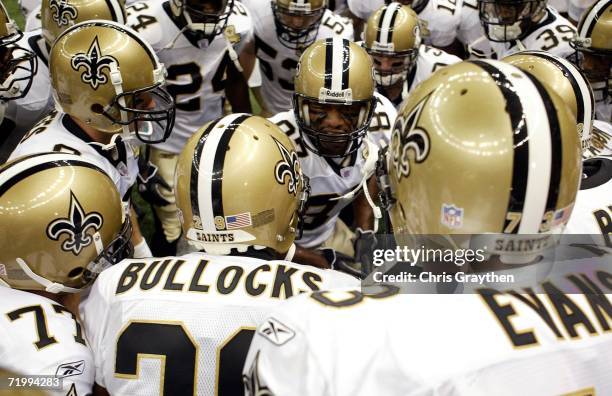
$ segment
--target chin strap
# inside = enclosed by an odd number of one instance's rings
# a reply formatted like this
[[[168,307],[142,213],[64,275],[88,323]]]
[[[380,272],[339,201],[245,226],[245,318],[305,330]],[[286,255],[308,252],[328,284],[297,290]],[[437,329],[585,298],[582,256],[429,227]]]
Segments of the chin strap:
[[[178,39],[188,28],[188,26],[184,26],[183,28],[179,30],[179,31],[175,36],[168,44],[161,48],[159,52],[161,53],[162,51],[167,50],[173,48],[175,44]]]
[[[31,279],[42,286],[45,287],[45,291],[55,294],[63,292],[70,293],[77,293],[82,290],[65,286],[59,283],[52,282],[47,279],[40,276],[34,273],[29,267],[23,259],[17,257],[16,261],[19,266],[24,273]]]
[[[229,25],[224,29],[223,33],[226,43],[226,49],[231,60],[238,71],[242,73],[243,69],[239,61],[239,57],[234,48],[234,45],[239,43],[241,39],[240,35],[236,33],[235,25]]]
[[[367,201],[373,211],[375,219],[374,224],[374,232],[378,232],[378,219],[382,218],[382,213],[380,208],[376,205],[371,197],[367,184],[369,179],[375,172],[378,159],[379,151],[378,147],[367,139],[364,140],[367,146],[367,155],[363,170],[363,174],[362,179],[358,185],[353,189],[341,196],[329,199],[333,201],[338,200],[346,200],[350,201],[358,194],[361,189],[363,189]]]
[[[296,246],[293,242],[290,246],[288,251],[285,256],[283,260],[288,261],[292,261],[293,258],[296,251]]]

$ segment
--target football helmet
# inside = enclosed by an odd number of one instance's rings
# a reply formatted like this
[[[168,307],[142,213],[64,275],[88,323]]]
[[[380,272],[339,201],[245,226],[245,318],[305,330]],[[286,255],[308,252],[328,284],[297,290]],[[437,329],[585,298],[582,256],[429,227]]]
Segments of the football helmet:
[[[31,51],[18,45],[18,41],[23,37],[23,34],[18,28],[16,24],[10,17],[2,2],[0,0],[0,101],[6,101],[19,99],[26,96],[32,84],[33,78],[37,71],[37,59],[35,54]]]
[[[189,30],[199,32],[204,37],[210,40],[223,32],[227,24],[229,17],[232,12],[234,5],[234,0],[170,0],[170,5],[173,15],[177,18],[184,17]]]
[[[587,150],[590,146],[591,132],[593,126],[594,110],[595,105],[592,91],[586,78],[574,65],[567,60],[544,51],[524,51],[506,57],[502,60],[511,64],[532,75],[559,95],[571,109],[576,118],[577,130],[581,140],[583,151]]]
[[[405,80],[416,63],[419,47],[421,43],[421,37],[419,21],[416,13],[409,7],[396,2],[380,7],[368,18],[365,29],[363,46],[372,57],[374,65],[374,77],[378,86],[390,86]]]
[[[126,0],[42,0],[40,12],[41,20],[42,34],[49,49],[56,39],[63,31],[77,23],[95,19],[115,21],[123,26],[126,22],[126,16],[124,6]]]
[[[541,18],[545,15],[546,9],[546,0],[478,0],[479,17],[485,32],[488,39],[495,42],[506,42],[523,39]]]
[[[129,215],[125,216],[120,196],[112,180],[98,167],[77,155],[61,153],[43,153],[19,158],[4,165],[0,169],[0,283],[16,289],[31,290],[41,290],[53,293],[68,292],[77,292],[90,284],[101,271],[131,254]]]
[[[583,16],[578,26],[576,36],[569,42],[575,49],[575,62],[586,75],[590,82],[597,101],[602,101],[609,97],[612,83],[612,0],[601,0],[594,3]]]
[[[488,60],[457,63],[438,71],[416,88],[399,110],[392,134],[386,165],[392,198],[382,200],[392,204],[389,213],[398,245],[413,240],[419,235],[480,234],[493,233],[486,252],[509,257],[508,262],[536,255],[546,247],[545,243],[533,243],[534,234],[541,241],[552,240],[548,235],[561,232],[571,213],[580,182],[582,168],[580,140],[576,132],[575,119],[571,111],[561,98],[534,77],[507,63]],[[507,251],[499,240],[512,240],[516,244],[525,242],[521,249]],[[466,237],[449,237],[452,241]]]
[[[327,6],[327,0],[272,0],[271,4],[278,38],[283,45],[290,49],[302,51],[309,46],[315,41],[322,18]]]
[[[417,13],[420,13],[425,7],[428,4],[429,0],[398,0],[394,1],[397,2],[403,5],[408,6],[412,9]],[[385,4],[389,4],[393,2],[392,0],[385,0]]]
[[[151,144],[165,141],[171,132],[174,123],[175,111],[174,101],[164,86],[166,72],[152,48],[131,29],[111,21],[92,20],[75,25],[63,32],[57,39],[51,51],[49,62],[50,75],[56,101],[63,111],[73,117],[100,131],[114,134],[123,132],[126,137],[135,134],[141,141]]]
[[[326,157],[342,158],[358,150],[367,132],[375,106],[373,67],[371,58],[362,47],[345,39],[335,37],[317,41],[305,50],[299,60],[295,77],[295,91],[293,97],[293,107],[296,120],[305,147],[316,154]],[[331,110],[341,115],[342,121],[351,126],[342,130],[323,125]]]
[[[269,248],[280,254],[288,253],[295,238],[301,236],[301,220],[309,190],[307,180],[303,175],[295,148],[290,139],[273,123],[261,117],[240,113],[226,116],[210,122],[197,131],[189,140],[179,158],[175,176],[176,202],[184,234],[191,245],[213,254],[229,254],[231,249],[243,251],[252,246],[257,249]]]

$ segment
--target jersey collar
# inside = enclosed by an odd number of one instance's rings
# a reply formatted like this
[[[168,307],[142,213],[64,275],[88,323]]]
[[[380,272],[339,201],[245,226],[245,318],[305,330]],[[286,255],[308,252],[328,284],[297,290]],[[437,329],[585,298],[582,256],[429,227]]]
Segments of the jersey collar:
[[[121,137],[117,136],[113,145],[107,145],[100,143],[94,141],[85,131],[80,128],[68,114],[63,114],[61,121],[66,130],[81,140],[86,143],[107,160],[115,167],[117,167],[121,164],[127,164],[127,149]]]

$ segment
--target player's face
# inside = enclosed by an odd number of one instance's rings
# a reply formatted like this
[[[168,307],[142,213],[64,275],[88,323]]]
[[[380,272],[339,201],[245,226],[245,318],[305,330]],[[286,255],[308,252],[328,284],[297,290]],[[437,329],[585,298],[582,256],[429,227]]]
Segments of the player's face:
[[[592,82],[604,81],[610,78],[610,71],[612,67],[612,56],[594,54],[587,52],[582,52],[580,59],[580,66],[587,76],[588,79]]]
[[[361,105],[341,105],[313,103],[309,107],[309,115],[311,122],[311,127],[320,132],[327,134],[346,134],[354,131],[357,127],[357,122],[360,113]],[[325,141],[320,144],[327,154],[336,155],[340,155],[345,153],[350,142],[346,140],[340,139],[336,142]]]
[[[490,2],[484,4],[484,10],[491,20],[494,20],[501,24],[510,25],[530,15],[530,3],[506,4],[501,4]]]
[[[389,56],[383,55],[371,54],[373,62],[374,68],[379,74],[383,75],[398,74],[402,74],[406,72],[409,68],[411,60],[410,55],[405,55]]]

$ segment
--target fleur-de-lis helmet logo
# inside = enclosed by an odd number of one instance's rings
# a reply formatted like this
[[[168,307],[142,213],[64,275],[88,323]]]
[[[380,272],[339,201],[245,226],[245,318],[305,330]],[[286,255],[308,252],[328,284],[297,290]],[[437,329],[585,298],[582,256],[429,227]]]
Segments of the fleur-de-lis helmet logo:
[[[78,13],[76,8],[68,3],[67,0],[50,0],[49,7],[52,13],[52,18],[59,27],[66,25],[68,25],[77,18]]]
[[[281,154],[282,160],[278,161],[275,167],[275,179],[280,185],[285,184],[285,178],[288,182],[288,191],[294,195],[297,194],[298,187],[301,181],[301,169],[297,153],[294,151],[289,151],[283,144],[273,137],[273,138]]]
[[[391,160],[396,172],[396,177],[398,181],[403,177],[409,177],[411,169],[411,162],[409,154],[412,150],[415,163],[422,163],[428,157],[430,149],[430,139],[427,131],[423,127],[419,126],[422,111],[430,95],[428,95],[417,104],[406,117],[398,117],[395,123],[391,139],[390,148]]]
[[[87,54],[83,53],[76,54],[72,59],[71,65],[74,70],[78,72],[82,68],[86,69],[81,73],[81,79],[84,83],[89,84],[95,91],[101,85],[108,83],[108,77],[102,73],[105,68],[109,70],[111,69],[111,65],[118,63],[114,57],[107,55],[102,55],[98,41],[98,37],[96,35],[88,50]]]
[[[61,245],[61,249],[67,252],[71,252],[76,256],[86,247],[90,245],[94,240],[93,234],[97,233],[101,228],[103,224],[103,217],[97,212],[92,212],[86,213],[81,205],[72,191],[71,192],[69,214],[67,218],[60,218],[53,221],[49,224],[46,231],[49,238],[58,241],[62,235],[67,236]]]

